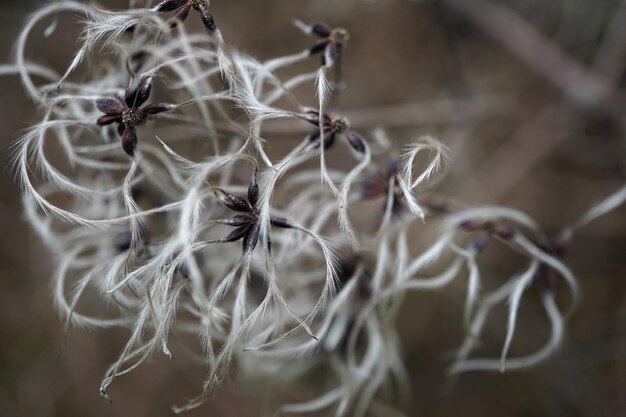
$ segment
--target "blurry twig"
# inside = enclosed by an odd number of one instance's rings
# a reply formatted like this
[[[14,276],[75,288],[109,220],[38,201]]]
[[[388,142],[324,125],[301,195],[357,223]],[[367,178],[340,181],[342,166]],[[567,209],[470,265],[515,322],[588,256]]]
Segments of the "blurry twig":
[[[518,103],[515,97],[509,96],[488,96],[469,99],[465,98],[455,99],[450,98],[439,100],[379,106],[370,106],[365,108],[341,110],[342,115],[350,119],[352,127],[356,129],[371,128],[380,126],[393,127],[408,127],[421,126],[425,124],[435,125],[442,124],[448,125],[455,124],[471,123],[488,119],[505,117],[518,120],[526,116],[528,111],[528,106]],[[309,130],[306,124],[288,121],[275,121],[269,120],[266,125],[265,132],[275,134],[296,132]]]
[[[552,41],[546,37],[515,13],[504,6],[488,0],[443,0],[452,8],[466,17],[505,46],[520,59],[530,67],[564,92],[567,97],[577,104],[588,106],[605,106],[612,93],[609,83],[586,70]]]
[[[568,99],[578,105],[598,107],[614,116],[619,115],[619,111],[613,107],[614,90],[626,63],[626,32],[623,23],[626,19],[626,2],[622,2],[611,24],[605,40],[600,47],[593,64],[593,70],[587,70],[549,39],[514,12],[504,6],[488,0],[476,0],[469,2],[462,0],[444,0],[449,6],[469,19],[504,45],[516,56],[562,91]],[[490,197],[496,201],[502,198],[510,188],[524,177],[538,161],[574,132],[575,121],[572,109],[548,107],[531,120],[508,142],[500,147],[470,183],[491,177]],[[529,137],[535,136],[549,126],[554,126],[558,122],[558,128],[551,129],[543,141],[528,141]],[[477,187],[466,187],[462,189],[467,192]]]

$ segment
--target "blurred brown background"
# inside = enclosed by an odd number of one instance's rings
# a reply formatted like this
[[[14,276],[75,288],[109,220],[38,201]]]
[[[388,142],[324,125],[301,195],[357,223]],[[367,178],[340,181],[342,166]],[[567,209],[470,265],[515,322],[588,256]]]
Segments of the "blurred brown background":
[[[454,163],[441,191],[469,203],[502,204],[521,209],[537,219],[547,232],[555,232],[623,184],[626,165],[624,70],[626,59],[626,2],[618,0],[447,0],[443,1],[281,0],[212,1],[212,11],[228,43],[262,59],[302,50],[311,40],[294,30],[291,19],[320,20],[349,29],[352,36],[343,60],[347,88],[339,105],[361,131],[382,124],[393,125],[393,137],[404,138],[430,132],[450,146]],[[407,366],[413,382],[410,416],[626,416],[626,211],[622,207],[580,231],[566,260],[580,279],[584,300],[568,324],[566,342],[558,354],[534,370],[501,374],[470,373],[452,381],[445,377],[449,354],[462,340],[460,296],[462,289],[408,296],[399,324]],[[100,398],[98,389],[103,372],[124,345],[125,332],[72,329],[62,356],[62,325],[52,303],[50,282],[55,266],[23,219],[19,195],[9,165],[11,144],[39,115],[25,96],[15,76],[0,79],[1,160],[0,203],[0,416],[131,416],[135,417],[172,415],[169,407],[198,392],[204,369],[179,356],[173,362],[159,357],[130,375],[118,379],[110,391],[112,403]],[[262,384],[240,387],[228,382],[211,402],[188,416],[256,416],[281,394],[281,388]],[[0,1],[0,57],[6,62],[24,19],[41,1]],[[29,56],[60,69],[69,63],[71,48],[59,48],[59,36],[73,46],[77,27],[63,25],[52,46],[43,41],[29,49]],[[540,311],[531,303],[523,309],[512,355],[535,349],[547,330],[532,320],[541,321]],[[485,353],[498,354],[504,321],[495,324]],[[489,273],[497,277],[506,268],[494,260]],[[124,7],[125,1],[102,1],[109,7]]]

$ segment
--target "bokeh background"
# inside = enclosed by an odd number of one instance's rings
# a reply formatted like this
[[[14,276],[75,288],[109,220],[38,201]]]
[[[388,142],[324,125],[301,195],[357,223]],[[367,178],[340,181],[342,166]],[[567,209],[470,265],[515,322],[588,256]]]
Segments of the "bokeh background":
[[[342,61],[347,87],[339,106],[360,130],[381,125],[391,126],[392,137],[404,138],[430,132],[450,146],[453,162],[440,192],[470,204],[502,204],[523,210],[538,220],[547,232],[554,233],[625,182],[626,167],[624,72],[626,61],[626,2],[619,0],[441,0],[435,1],[363,0],[214,0],[211,9],[228,43],[262,59],[301,50],[311,41],[294,30],[291,19],[320,20],[347,28],[352,36]],[[412,378],[410,416],[626,416],[626,210],[622,207],[579,231],[565,260],[579,277],[583,293],[582,303],[568,323],[565,343],[557,355],[533,370],[500,374],[471,373],[451,380],[445,375],[452,351],[462,341],[462,286],[434,294],[412,294],[407,298],[398,323],[408,370]],[[65,342],[62,321],[53,307],[50,282],[55,266],[23,219],[19,194],[9,166],[11,145],[39,115],[36,108],[25,98],[17,77],[1,77],[0,86],[0,416],[46,417],[51,416],[116,416],[151,417],[172,415],[169,407],[198,392],[204,370],[182,356],[172,361],[158,357],[128,376],[118,379],[110,391],[112,402],[99,397],[98,387],[106,366],[116,358],[127,336],[124,331],[71,329]],[[301,381],[288,388],[265,383],[238,384],[236,373],[206,406],[190,412],[189,416],[257,416],[278,398],[303,399],[311,388],[309,381]],[[52,45],[43,38],[29,49],[29,56],[60,69],[68,64],[79,33],[71,18],[62,22]],[[12,46],[27,15],[43,1],[0,1],[0,59],[10,61]],[[536,301],[525,303],[512,355],[531,351],[548,332]],[[485,339],[486,353],[498,353],[505,319],[493,323]],[[496,278],[508,271],[505,263],[492,258],[486,274]],[[100,1],[108,7],[125,7],[125,1]]]

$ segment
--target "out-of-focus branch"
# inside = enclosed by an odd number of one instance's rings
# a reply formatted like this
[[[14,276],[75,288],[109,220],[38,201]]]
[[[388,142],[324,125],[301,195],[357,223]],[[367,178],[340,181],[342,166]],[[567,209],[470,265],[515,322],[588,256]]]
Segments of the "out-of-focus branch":
[[[515,95],[497,96],[481,97],[474,99],[457,99],[453,98],[421,102],[407,103],[357,109],[353,108],[340,111],[341,115],[347,117],[350,121],[351,127],[357,129],[367,129],[381,126],[390,127],[413,127],[427,125],[444,125],[470,123],[496,118],[507,118],[518,120],[528,115],[528,106],[523,105]],[[275,134],[299,132],[307,132],[311,129],[305,124],[297,122],[278,120],[280,121],[268,121],[264,128],[264,132]]]
[[[564,52],[553,42],[515,13],[504,6],[487,0],[444,0],[446,4],[472,21],[483,30],[505,46],[523,62],[563,91],[568,98],[577,104],[588,106],[604,105],[613,93],[610,84],[586,70],[575,60]]]
[[[613,115],[619,114],[613,106],[616,102],[615,88],[626,64],[626,31],[623,24],[626,20],[626,1],[622,2],[613,19],[603,42],[594,60],[592,70],[587,70],[555,44],[517,14],[504,6],[488,0],[442,0],[450,7],[463,15],[497,40],[531,68],[561,90],[570,101],[578,105],[603,108]],[[541,159],[572,134],[575,124],[575,112],[565,106],[549,106],[531,119],[518,133],[496,150],[475,176],[462,186],[462,193],[470,196],[482,191],[493,201],[499,201],[509,192],[511,188],[525,177]],[[488,190],[480,188],[487,178],[490,185]],[[528,139],[542,135],[545,140],[533,141]]]

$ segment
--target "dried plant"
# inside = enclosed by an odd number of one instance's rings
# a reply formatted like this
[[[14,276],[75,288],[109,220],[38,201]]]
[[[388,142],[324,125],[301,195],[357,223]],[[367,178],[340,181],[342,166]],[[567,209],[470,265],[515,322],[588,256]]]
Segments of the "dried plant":
[[[333,407],[337,416],[399,413],[403,389],[409,385],[394,324],[404,295],[410,291],[442,291],[455,280],[467,280],[463,313],[466,335],[449,372],[480,370],[504,371],[533,366],[556,352],[563,339],[566,318],[578,299],[577,279],[563,262],[564,249],[576,230],[625,201],[626,187],[599,204],[551,240],[533,220],[518,210],[501,207],[465,207],[432,192],[449,164],[446,145],[427,135],[400,150],[382,129],[358,133],[328,105],[340,86],[327,80],[326,71],[337,65],[349,36],[346,30],[296,21],[296,27],[318,38],[312,46],[294,54],[261,62],[227,45],[217,27],[206,1],[168,0],[122,11],[110,11],[72,1],[53,2],[32,15],[17,41],[15,62],[3,72],[18,73],[30,98],[39,106],[42,116],[15,145],[15,170],[22,189],[26,216],[59,264],[55,277],[55,300],[68,325],[129,328],[132,332],[117,361],[107,370],[100,389],[104,396],[115,379],[132,371],[158,352],[171,356],[171,345],[182,342],[172,334],[192,334],[199,342],[208,371],[202,389],[195,399],[174,409],[180,412],[203,404],[236,363],[244,375],[275,375],[277,369],[291,369],[284,374],[296,379],[316,364],[323,364],[331,384],[314,399],[281,407],[284,413],[304,413]],[[63,74],[32,62],[24,55],[32,30],[56,15],[68,12],[81,15],[84,29],[79,50]],[[520,304],[529,292],[539,293],[552,332],[540,350],[518,358],[510,355]],[[524,257],[525,267],[491,291],[483,291],[479,259],[497,244]],[[472,355],[490,313],[499,302],[508,305],[507,329],[500,358],[475,359]],[[270,121],[312,123],[312,131],[279,158],[269,152],[274,143],[264,127]],[[425,222],[438,225],[438,235],[425,251],[413,254],[408,233]],[[321,53],[321,66],[311,63],[311,72],[284,79],[282,69]],[[104,297],[100,317],[81,313],[81,299],[90,292]],[[328,169],[324,153],[347,151],[356,162],[343,169]],[[183,23],[192,8],[198,11],[207,30],[188,34]],[[304,106],[293,91],[308,82],[318,101]],[[555,299],[557,287],[570,290],[568,313]],[[380,201],[376,210],[362,209],[364,201]],[[144,106],[151,94],[165,99]],[[306,164],[319,158],[319,169]],[[88,62],[89,70],[75,77]]]

